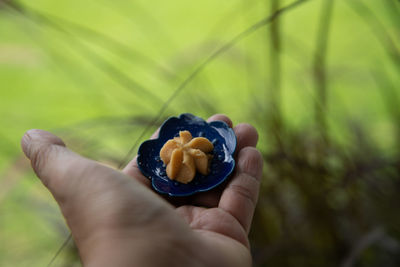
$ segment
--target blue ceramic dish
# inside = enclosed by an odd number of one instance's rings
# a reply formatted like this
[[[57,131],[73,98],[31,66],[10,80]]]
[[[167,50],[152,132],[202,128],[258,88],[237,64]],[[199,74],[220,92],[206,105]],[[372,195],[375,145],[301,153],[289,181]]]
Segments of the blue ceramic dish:
[[[187,196],[199,192],[207,191],[217,186],[227,179],[234,169],[235,165],[235,161],[233,157],[237,142],[236,137],[233,131],[225,122],[219,121],[215,121],[208,123],[202,119],[191,114],[182,114],[178,117],[172,117],[165,121],[161,127],[158,138],[153,140],[148,140],[142,143],[139,147],[137,161],[139,168],[143,174],[151,180],[153,188],[160,193],[172,196]],[[187,130],[191,133],[193,137],[204,137],[210,140],[214,144],[213,156],[210,165],[210,173],[205,176],[197,173],[195,177],[190,183],[186,184],[171,180],[166,176],[166,169],[160,158],[159,153],[164,144],[169,140],[175,137],[179,136],[179,131]]]

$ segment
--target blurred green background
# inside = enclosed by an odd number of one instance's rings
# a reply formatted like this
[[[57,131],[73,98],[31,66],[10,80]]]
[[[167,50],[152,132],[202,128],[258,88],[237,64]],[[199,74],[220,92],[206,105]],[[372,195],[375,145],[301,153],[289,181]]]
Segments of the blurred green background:
[[[215,113],[226,113],[235,123],[248,122],[256,126],[260,135],[259,147],[265,159],[264,178],[258,207],[250,236],[255,266],[400,266],[400,33],[400,2],[395,0],[313,0],[292,2],[284,0],[170,1],[43,0],[29,1],[0,0],[0,266],[46,266],[69,234],[64,222],[50,195],[35,177],[19,147],[20,138],[27,129],[36,128],[48,130],[58,135],[73,149],[84,155],[117,167],[134,155],[128,153],[134,144],[148,138],[153,130],[168,116],[189,112],[205,118]],[[54,262],[53,266],[80,266],[73,244],[69,243]],[[253,25],[274,13],[270,20]]]

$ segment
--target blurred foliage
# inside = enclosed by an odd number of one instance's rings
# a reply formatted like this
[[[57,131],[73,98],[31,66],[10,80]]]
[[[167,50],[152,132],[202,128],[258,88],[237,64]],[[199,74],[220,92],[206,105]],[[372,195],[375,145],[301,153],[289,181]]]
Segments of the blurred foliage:
[[[100,1],[0,0],[0,114],[2,125],[0,135],[0,266],[46,266],[69,234],[62,218],[50,195],[34,177],[19,148],[19,141],[25,130],[35,128],[50,130],[63,138],[70,147],[84,155],[117,167],[122,163],[133,145],[146,139],[167,116],[188,112],[204,117],[217,113],[226,113],[236,122],[250,122],[260,131],[259,147],[267,164],[251,235],[254,266],[400,266],[400,214],[396,203],[400,203],[400,95],[400,2],[395,0],[301,0],[291,9],[278,11],[293,2],[284,0],[172,1]],[[70,243],[55,261],[54,266],[79,266],[75,248]],[[232,43],[228,43],[236,36],[275,11],[273,23],[266,23]],[[193,72],[197,75],[184,82]]]

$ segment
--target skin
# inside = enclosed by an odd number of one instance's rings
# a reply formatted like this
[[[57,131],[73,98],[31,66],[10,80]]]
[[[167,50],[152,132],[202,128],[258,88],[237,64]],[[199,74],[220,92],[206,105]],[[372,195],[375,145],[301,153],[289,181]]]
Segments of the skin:
[[[236,158],[237,165],[233,177],[222,186],[208,192],[185,198],[173,198],[158,195],[152,190],[148,179],[141,174],[134,158],[121,172],[79,155],[66,148],[62,140],[48,132],[40,130],[30,130],[24,136],[21,142],[24,153],[30,160],[34,171],[55,198],[70,229],[84,266],[230,266],[251,266],[251,256],[249,247],[248,234],[258,196],[263,164],[262,158],[256,147],[258,136],[256,130],[248,124],[239,124],[234,129],[238,142]],[[213,115],[208,121],[222,120],[232,127],[231,119],[223,115]]]

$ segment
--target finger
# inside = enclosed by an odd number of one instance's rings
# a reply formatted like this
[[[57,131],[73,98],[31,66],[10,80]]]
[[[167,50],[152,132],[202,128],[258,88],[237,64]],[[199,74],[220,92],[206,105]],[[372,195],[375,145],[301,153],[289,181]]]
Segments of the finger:
[[[193,205],[212,208],[213,207],[217,207],[224,188],[227,184],[223,184],[212,190],[207,192],[197,194],[191,198],[189,203]],[[248,124],[238,124],[234,129],[236,135],[238,140],[237,151],[241,150],[243,147],[250,146],[256,146],[258,140],[258,136],[257,132],[254,127]],[[208,121],[216,120],[220,120],[225,121],[232,128],[232,123],[230,119],[224,115],[218,114],[209,118]]]
[[[223,114],[216,114],[214,115],[213,115],[207,119],[207,122],[218,121],[224,121],[231,129],[232,127],[232,122],[230,118]]]
[[[247,232],[243,229],[238,221],[228,213],[218,208],[208,209],[186,205],[180,207],[175,210],[190,226],[194,231],[198,230],[202,231],[204,230],[208,233],[217,233],[227,237],[229,237],[241,243],[249,249],[249,243],[248,236]]]
[[[258,139],[258,134],[255,128],[249,124],[238,124],[234,129],[235,133],[237,137],[237,147],[236,151],[240,151],[244,147],[250,146],[255,147],[257,143]],[[190,203],[197,206],[209,207],[209,208],[213,207],[217,207],[224,188],[226,184],[224,184],[208,192],[200,193],[196,195],[191,198]],[[232,121],[226,116],[221,114],[217,114],[209,118],[208,121],[221,120],[227,123],[232,128]]]
[[[236,173],[223,192],[219,203],[219,207],[229,213],[237,219],[247,233],[249,232],[250,227],[256,204],[257,203],[263,164],[262,156],[258,150],[252,147],[246,147],[241,150],[238,155]]]
[[[242,148],[250,146],[251,147],[256,147],[258,140],[258,134],[255,128],[249,124],[245,123],[241,123],[234,127],[234,131],[237,138],[237,146],[236,151],[238,151],[239,152]]]
[[[122,171],[122,172],[131,177],[135,179],[144,185],[148,187],[150,187],[151,182],[150,181],[148,178],[143,175],[138,166],[137,161],[137,156],[135,156],[134,159],[129,162]],[[150,139],[155,139],[158,137],[160,128],[158,128],[152,135]]]

